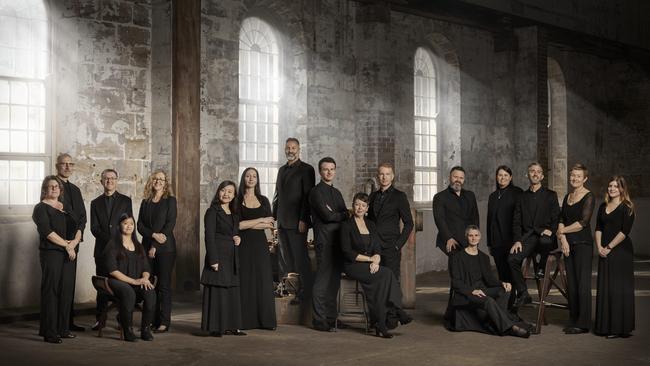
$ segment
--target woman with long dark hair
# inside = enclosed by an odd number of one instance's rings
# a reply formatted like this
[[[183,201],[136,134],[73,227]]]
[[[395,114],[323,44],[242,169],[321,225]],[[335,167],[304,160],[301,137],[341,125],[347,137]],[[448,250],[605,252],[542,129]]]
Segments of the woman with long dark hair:
[[[238,195],[238,199],[240,213],[239,232],[241,239],[241,243],[239,247],[241,304],[242,308],[242,329],[260,328],[272,330],[276,328],[275,300],[270,255],[265,230],[275,228],[269,199],[261,194],[258,171],[250,166],[243,171],[241,178]]]
[[[41,294],[40,335],[44,337],[44,341],[50,343],[62,343],[61,338],[76,338],[69,330],[69,317],[73,299],[75,266],[76,255],[75,248],[80,240],[80,234],[74,217],[69,213],[64,211],[63,203],[58,200],[62,194],[63,182],[57,177],[51,174],[42,181],[40,201],[34,208],[32,218],[37,227],[40,239],[39,250],[42,274],[41,283]]]
[[[125,341],[133,342],[138,340],[132,330],[133,314],[135,304],[141,300],[144,302],[140,328],[142,340],[152,341],[153,337],[150,327],[153,320],[156,295],[153,285],[150,280],[150,266],[145,254],[144,248],[137,238],[135,231],[135,220],[131,215],[125,213],[120,216],[119,223],[120,234],[107,243],[103,255],[104,267],[109,274],[109,285],[118,299],[120,304],[119,315],[119,320]]]
[[[176,245],[173,230],[176,222],[177,212],[177,203],[171,188],[171,183],[166,173],[162,170],[156,170],[149,177],[144,189],[144,198],[141,203],[137,225],[138,231],[143,237],[143,245],[151,262],[153,273],[158,279],[156,289],[157,299],[153,327],[155,333],[167,332],[170,328],[172,304],[171,287],[172,275],[176,257]]]
[[[219,185],[216,193],[204,217],[206,256],[200,282],[204,285],[201,328],[212,336],[220,337],[224,334],[245,335],[240,329],[242,326],[241,317],[238,246],[242,243],[239,234],[239,219],[236,195],[237,190],[234,182],[226,180]]]
[[[514,243],[513,236],[513,217],[516,203],[523,191],[512,183],[512,169],[506,165],[502,165],[497,168],[495,173],[496,189],[489,197],[488,204],[487,227],[487,242],[490,253],[494,259],[498,272],[499,280],[503,282],[511,282],[511,271],[508,262],[511,247]]]
[[[591,308],[592,304],[591,285],[591,280],[593,249],[593,240],[590,227],[591,219],[595,204],[595,197],[584,185],[588,178],[588,170],[583,164],[576,164],[571,168],[569,180],[572,190],[564,197],[557,234],[566,265],[568,296],[570,315],[570,324],[563,330],[567,334],[578,334],[588,332],[591,326]]]
[[[599,256],[595,326],[595,333],[610,338],[629,337],[635,326],[635,299],[634,290],[633,245],[629,235],[634,222],[634,206],[630,198],[626,181],[623,176],[614,176],[609,181],[604,203],[599,207],[595,235],[596,246]]]

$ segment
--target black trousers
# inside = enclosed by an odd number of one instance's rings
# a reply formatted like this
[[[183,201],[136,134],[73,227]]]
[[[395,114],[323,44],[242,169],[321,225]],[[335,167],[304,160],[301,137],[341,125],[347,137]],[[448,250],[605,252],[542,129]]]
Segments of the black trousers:
[[[360,282],[367,300],[370,315],[371,323],[377,323],[382,326],[387,326],[387,320],[390,314],[396,314],[401,307],[401,299],[402,295],[400,285],[391,269],[383,266],[374,274],[370,273],[369,263],[358,263],[345,263],[344,268],[346,274],[351,278]]]
[[[539,264],[540,268],[544,268],[548,254],[554,247],[553,238],[546,236],[542,238],[535,234],[531,234],[522,241],[522,249],[519,253],[509,254],[508,259],[508,263],[510,268],[512,279],[512,287],[519,293],[527,291],[527,286],[524,279],[522,269],[522,264],[525,258],[535,254],[539,254],[541,258]]]
[[[152,323],[154,314],[156,299],[156,295],[154,290],[145,290],[139,286],[133,286],[125,282],[110,277],[109,284],[119,302],[119,315],[121,326],[131,327],[133,322],[133,311],[137,302],[143,301],[143,309],[141,323],[141,329],[148,326]]]
[[[313,278],[307,246],[307,233],[301,233],[297,230],[279,228],[279,254],[278,258],[279,266],[279,279],[285,278],[289,272],[299,273],[302,286],[298,297],[305,298],[309,296],[313,283]]]
[[[401,268],[401,250],[394,247],[390,248],[382,248],[381,257],[381,266],[386,267],[392,271],[398,283],[400,282]]]
[[[508,262],[509,252],[512,247],[502,246],[496,247],[490,247],[490,253],[494,260],[497,270],[499,279],[501,282],[505,282],[512,283],[512,276],[510,267]]]
[[[72,300],[70,308],[69,323],[70,326],[74,325],[74,303],[76,284],[76,276],[77,260],[76,260],[72,262],[74,267],[72,276],[73,278],[72,290],[72,294],[71,296]],[[78,256],[78,251],[77,254]]]
[[[475,314],[484,331],[500,335],[504,335],[516,322],[511,314],[507,310],[507,304],[510,294],[501,287],[493,287],[483,290],[487,297],[481,297],[470,295],[465,297],[470,301],[468,305],[457,307],[460,310],[467,310]],[[481,329],[456,329],[459,330],[472,330],[481,331]]]
[[[108,306],[108,298],[104,295],[98,292],[96,296],[96,320],[99,321],[101,317],[101,315]],[[103,266],[102,259],[95,257],[96,271],[96,275],[101,276],[105,276],[107,275],[102,268]]]
[[[339,248],[331,243],[316,243],[316,252],[318,267],[313,288],[313,295],[312,299],[313,311],[313,325],[316,327],[329,327],[334,326],[338,314],[337,309],[336,297],[339,289],[342,269],[342,255]]]
[[[169,253],[157,253],[152,262],[153,273],[157,276],[158,281],[156,287],[156,299],[155,314],[153,324],[155,328],[161,325],[168,327],[170,326],[172,305],[172,292],[171,288],[172,280],[172,275],[176,257],[176,252],[171,252]]]
[[[40,329],[39,334],[45,337],[52,338],[69,333],[69,322],[70,310],[73,299],[74,279],[74,261],[69,260],[67,253],[56,250],[40,250],[40,261],[42,273],[41,286],[41,300]]]
[[[569,307],[570,313],[570,326],[585,329],[590,329],[591,325],[591,313],[592,301],[591,286],[593,251],[593,247],[591,243],[578,244],[574,245],[570,243],[570,255],[564,258],[566,266]]]

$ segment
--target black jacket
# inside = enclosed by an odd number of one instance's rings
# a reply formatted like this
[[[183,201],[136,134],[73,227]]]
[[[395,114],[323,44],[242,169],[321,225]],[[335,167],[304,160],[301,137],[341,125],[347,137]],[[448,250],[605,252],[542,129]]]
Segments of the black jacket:
[[[376,254],[381,254],[381,241],[377,234],[377,229],[374,223],[366,218],[364,221],[369,232],[370,238],[370,244],[367,248],[363,243],[361,234],[356,224],[354,217],[352,217],[341,224],[340,235],[340,242],[342,251],[346,262],[351,263],[357,263],[356,258],[359,254],[368,256],[372,256]]]
[[[147,200],[142,200],[139,211],[137,227],[138,231],[143,237],[142,244],[147,251],[151,248],[152,244],[156,249],[156,253],[172,253],[176,252],[176,245],[173,231],[176,222],[177,212],[177,203],[175,197],[172,196],[162,199],[157,204]],[[153,233],[161,233],[167,236],[167,241],[162,245],[152,238]]]
[[[111,240],[106,245],[101,257],[104,268],[107,274],[109,274],[114,271],[119,271],[123,274],[128,276],[128,262],[127,258],[121,258],[120,256],[121,248],[118,247],[122,244],[115,240]],[[146,254],[143,256],[137,255],[136,268],[136,276],[134,279],[142,278],[142,273],[146,272],[151,274],[151,270],[149,262],[147,259]],[[134,243],[135,247],[140,246],[142,244]]]
[[[454,255],[449,256],[448,263],[449,272],[451,279],[452,298],[450,302],[451,306],[461,306],[469,304],[468,296],[472,296],[472,291],[477,289],[471,282],[468,260],[471,258],[463,249]],[[502,286],[501,282],[495,277],[491,270],[490,259],[488,255],[479,250],[478,254],[483,283],[485,287],[480,289],[485,291],[488,288]]]
[[[381,192],[375,191],[370,195],[369,202],[368,218],[376,224],[377,228],[377,234],[382,241],[382,247],[385,249],[390,248],[401,249],[405,244],[414,226],[409,204],[408,199],[405,193],[391,186],[383,193],[385,196],[382,203],[379,203]],[[400,220],[404,223],[404,227],[400,231]]]
[[[513,244],[513,218],[516,204],[522,192],[522,189],[512,184],[502,190],[498,189],[489,196],[487,218],[487,244],[489,248],[505,247],[510,248]]]
[[[556,192],[543,187],[534,193],[529,189],[521,194],[515,208],[513,219],[513,242],[524,241],[530,236],[533,235],[541,236],[542,232],[547,229],[552,232],[551,238],[554,238],[557,230],[559,221],[560,209]],[[533,194],[538,195],[538,201],[535,209],[528,204]]]
[[[117,192],[113,192],[114,200],[110,216],[107,211],[105,194],[100,195],[91,202],[91,231],[95,238],[94,258],[99,258],[102,254],[106,245],[115,235],[119,235],[120,231],[119,226],[119,218],[123,213],[127,213],[132,216],[132,203],[131,198]]]
[[[309,225],[310,223],[310,209],[308,199],[309,193],[315,184],[315,172],[312,166],[300,160],[291,165],[286,164],[279,168],[276,183],[276,188],[272,206],[273,217],[277,220],[279,228],[298,230],[298,221],[302,221]]]
[[[210,206],[206,212],[204,218],[206,252],[204,266],[201,277],[201,283],[206,285],[230,287],[239,285],[239,281],[238,272],[239,268],[238,255],[238,247],[234,245],[233,236],[239,235],[239,215],[233,212],[228,216],[219,203],[215,203]],[[210,267],[216,263],[220,264],[217,272]]]
[[[450,238],[454,238],[463,248],[467,246],[467,241],[465,237],[465,231],[468,225],[474,225],[479,226],[479,216],[476,199],[473,192],[462,189],[459,197],[449,186],[448,188],[436,194],[433,199],[433,214],[435,223],[438,229],[438,233],[435,244],[445,252],[447,242]]]
[[[314,237],[314,241],[316,245],[330,244],[338,246],[340,224],[348,218],[348,212],[343,198],[339,190],[321,181],[311,191],[309,195],[309,202],[312,214]]]
[[[68,181],[69,182],[64,182],[64,188],[63,186],[64,193],[61,200],[64,205],[64,210],[71,213],[77,222],[77,229],[81,231],[82,241],[83,241],[83,235],[87,221],[87,217],[85,209],[85,204],[80,189],[72,183]],[[79,245],[75,248],[78,252]]]
[[[67,212],[59,210],[43,202],[39,202],[34,208],[32,218],[37,227],[39,235],[39,250],[56,250],[65,252],[65,248],[50,242],[47,236],[53,232],[57,234],[62,238],[66,240],[73,240],[76,233],[78,225],[73,215]]]

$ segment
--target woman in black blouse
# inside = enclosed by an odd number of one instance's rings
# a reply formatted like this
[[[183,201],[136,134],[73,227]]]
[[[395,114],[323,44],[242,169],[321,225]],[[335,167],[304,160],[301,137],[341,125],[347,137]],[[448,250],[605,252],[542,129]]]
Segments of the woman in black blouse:
[[[595,236],[596,245],[599,255],[595,327],[595,333],[609,338],[628,337],[635,328],[633,245],[629,236],[635,217],[633,204],[630,199],[627,185],[625,179],[621,176],[614,176],[609,181],[605,201],[599,208],[598,212]]]
[[[593,250],[593,240],[590,227],[590,223],[595,204],[594,196],[584,185],[588,178],[588,170],[583,164],[577,164],[571,168],[569,182],[573,190],[564,197],[557,233],[561,249],[564,255],[566,264],[568,295],[570,315],[570,325],[563,330],[567,334],[577,334],[589,332],[591,324],[591,308],[592,304],[591,287],[591,278]]]
[[[176,245],[173,230],[176,222],[177,212],[177,204],[171,188],[171,183],[163,170],[157,170],[149,177],[144,190],[144,198],[141,203],[138,218],[138,231],[143,237],[143,245],[151,261],[153,273],[158,279],[156,288],[157,300],[153,324],[154,332],[158,333],[167,332],[170,328],[172,302],[171,289],[172,276],[176,255]]]
[[[487,226],[487,243],[490,253],[494,259],[500,280],[504,282],[511,282],[511,271],[508,262],[511,247],[514,243],[513,236],[513,217],[516,203],[523,190],[512,183],[512,169],[505,165],[500,165],[496,171],[496,189],[489,197],[488,203]]]
[[[120,304],[119,319],[125,341],[133,342],[137,340],[132,330],[133,311],[138,300],[144,300],[141,322],[141,339],[152,342],[153,338],[150,327],[153,320],[156,297],[153,285],[150,281],[150,267],[143,247],[138,240],[135,231],[135,219],[130,215],[125,213],[120,216],[120,234],[107,243],[102,256],[105,268],[109,274],[109,284]]]
[[[275,301],[270,254],[265,230],[275,228],[269,199],[261,194],[258,172],[255,168],[246,168],[242,174],[239,188],[238,199],[240,214],[239,226],[241,241],[239,248],[240,272],[240,283],[242,314],[242,329],[259,328],[273,330],[277,327],[275,308]]]
[[[376,330],[376,335],[385,338],[390,338],[394,336],[387,329],[397,327],[397,320],[403,325],[412,321],[411,317],[401,309],[401,299],[402,295],[399,283],[391,270],[380,265],[381,242],[377,235],[374,223],[366,218],[370,198],[364,193],[356,193],[353,199],[354,216],[342,223],[340,232],[341,246],[344,256],[344,272],[351,278],[360,282],[363,288],[367,300],[371,318]]]
[[[238,247],[242,241],[239,235],[239,217],[237,212],[236,187],[234,182],[226,180],[219,185],[210,206],[207,210],[204,218],[206,255],[200,282],[204,285],[201,328],[212,336],[220,337],[224,334],[247,335],[239,329],[242,327],[241,315]]]
[[[62,193],[63,182],[57,177],[52,175],[45,177],[42,183],[40,199],[42,201],[35,205],[32,217],[37,227],[40,240],[39,249],[42,274],[41,283],[41,310],[39,335],[44,337],[45,342],[52,343],[62,343],[61,338],[76,338],[69,330],[69,319],[73,298],[75,269],[74,264],[76,257],[75,249],[81,239],[81,233],[77,228],[76,220],[70,213],[63,211],[63,204],[58,200]]]

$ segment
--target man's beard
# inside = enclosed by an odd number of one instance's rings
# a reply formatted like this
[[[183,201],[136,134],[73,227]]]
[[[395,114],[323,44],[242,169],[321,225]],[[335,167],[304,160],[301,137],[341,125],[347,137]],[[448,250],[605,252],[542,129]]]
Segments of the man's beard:
[[[456,192],[460,192],[462,189],[462,184],[458,183],[452,183],[451,185],[452,189]]]
[[[297,159],[297,155],[296,154],[288,153],[286,154],[285,155],[287,160],[290,161],[295,161]]]

